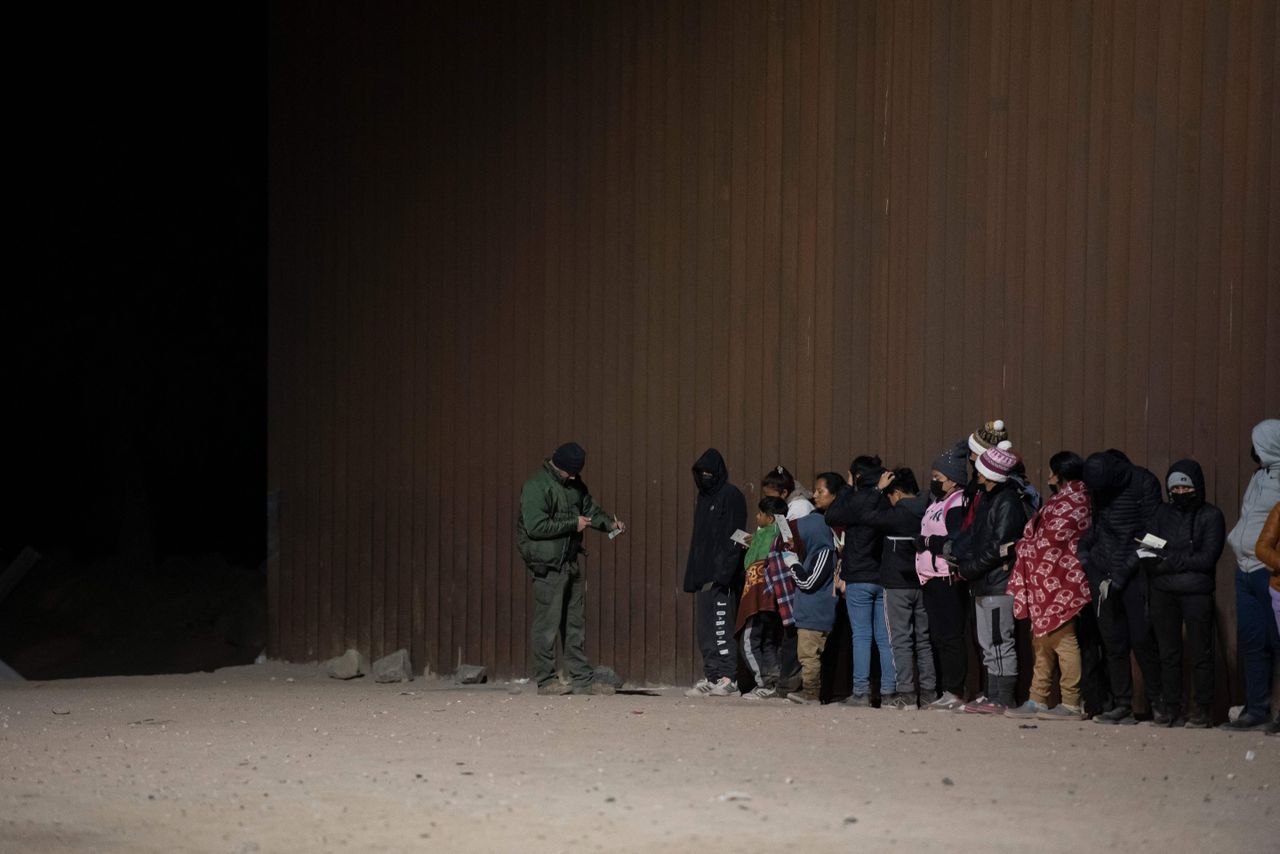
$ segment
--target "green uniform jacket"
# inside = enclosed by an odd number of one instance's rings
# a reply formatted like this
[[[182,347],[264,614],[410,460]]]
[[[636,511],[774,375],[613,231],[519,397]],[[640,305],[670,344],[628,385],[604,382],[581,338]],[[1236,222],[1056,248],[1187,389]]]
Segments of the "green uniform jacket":
[[[531,572],[540,576],[576,559],[581,550],[582,534],[577,531],[577,519],[579,515],[591,518],[590,526],[603,532],[613,529],[613,517],[593,501],[581,479],[562,480],[552,468],[548,460],[524,485],[521,494],[520,513],[517,523],[517,543],[521,556]]]

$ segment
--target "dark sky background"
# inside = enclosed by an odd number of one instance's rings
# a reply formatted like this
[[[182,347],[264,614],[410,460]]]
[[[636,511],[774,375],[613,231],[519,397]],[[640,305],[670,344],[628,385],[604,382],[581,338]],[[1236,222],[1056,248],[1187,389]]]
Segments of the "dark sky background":
[[[28,544],[65,561],[90,562],[113,556],[125,567],[154,563],[165,555],[218,553],[241,565],[257,567],[264,555],[266,423],[266,177],[267,159],[266,10],[253,4],[133,9],[126,4],[87,12],[78,7],[46,7],[14,25],[17,107],[8,135],[17,142],[15,213],[19,221],[5,287],[6,420],[10,436],[3,488],[4,561]]]

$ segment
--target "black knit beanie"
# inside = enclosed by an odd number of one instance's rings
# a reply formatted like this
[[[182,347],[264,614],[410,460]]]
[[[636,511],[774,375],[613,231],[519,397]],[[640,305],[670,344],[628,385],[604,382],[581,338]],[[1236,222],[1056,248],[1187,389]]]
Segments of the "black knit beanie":
[[[575,476],[579,474],[585,465],[586,457],[586,452],[577,442],[568,442],[558,447],[553,453],[551,459],[552,464],[561,470]]]

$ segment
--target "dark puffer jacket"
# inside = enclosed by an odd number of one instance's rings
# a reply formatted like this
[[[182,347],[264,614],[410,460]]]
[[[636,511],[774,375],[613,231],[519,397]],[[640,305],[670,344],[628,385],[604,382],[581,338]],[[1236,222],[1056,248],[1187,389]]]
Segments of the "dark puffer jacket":
[[[865,511],[859,521],[884,535],[881,554],[880,584],[887,589],[920,589],[921,585],[915,567],[917,548],[915,541],[919,534],[924,513],[928,506],[928,499],[922,496],[903,497],[893,506]]]
[[[1103,580],[1111,579],[1113,595],[1123,589],[1135,575],[1138,565],[1136,538],[1140,538],[1162,500],[1162,491],[1158,480],[1149,470],[1135,465],[1120,451],[1109,450],[1090,455],[1085,464],[1083,480],[1091,493],[1094,509],[1092,526],[1078,543],[1078,554],[1095,591]]]
[[[1021,537],[1028,518],[1024,497],[1015,481],[1006,481],[996,485],[983,496],[973,523],[969,557],[961,561],[957,569],[958,575],[971,582],[974,596],[997,596],[1006,594],[1009,576],[1016,557],[1015,544]]]
[[[1167,541],[1162,558],[1145,561],[1149,571],[1152,585],[1162,591],[1185,594],[1208,594],[1214,592],[1216,564],[1224,549],[1226,533],[1224,516],[1219,508],[1204,501],[1205,481],[1201,466],[1193,460],[1186,459],[1173,463],[1168,473],[1180,472],[1189,476],[1194,483],[1196,500],[1191,506],[1181,508],[1170,502],[1159,506],[1147,528],[1148,532]]]
[[[742,550],[730,539],[735,531],[746,526],[746,506],[744,497],[740,490],[728,481],[728,470],[718,449],[710,448],[702,454],[692,468],[698,495],[690,547],[683,587],[685,592],[696,592],[708,584],[731,588],[742,570]],[[709,473],[709,478],[702,477],[703,472]]]
[[[888,500],[877,487],[881,470],[864,474],[854,489],[843,490],[825,512],[826,523],[832,527],[845,526],[845,540],[840,578],[847,583],[865,583],[880,584],[880,563],[883,537],[878,530],[860,522],[866,515],[889,507]]]

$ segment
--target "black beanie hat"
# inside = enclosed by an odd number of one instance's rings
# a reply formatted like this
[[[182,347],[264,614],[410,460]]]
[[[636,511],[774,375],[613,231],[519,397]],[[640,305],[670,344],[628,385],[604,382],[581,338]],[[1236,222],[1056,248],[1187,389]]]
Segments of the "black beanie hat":
[[[584,449],[575,442],[568,442],[558,447],[552,454],[551,461],[556,467],[574,476],[578,475],[585,465],[586,453]]]
[[[945,451],[932,462],[932,469],[937,471],[956,483],[963,485],[968,480],[967,455],[957,452],[957,448],[952,448]]]

